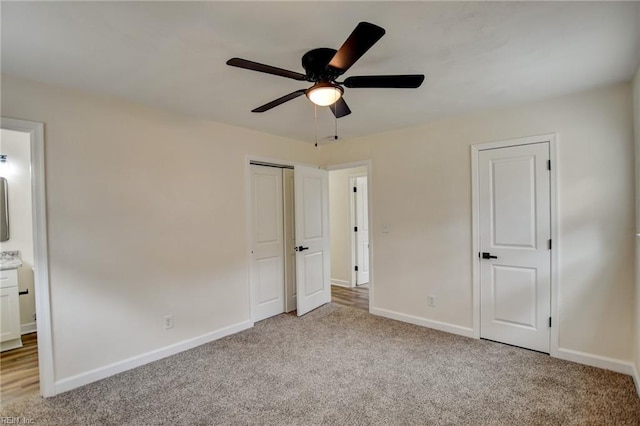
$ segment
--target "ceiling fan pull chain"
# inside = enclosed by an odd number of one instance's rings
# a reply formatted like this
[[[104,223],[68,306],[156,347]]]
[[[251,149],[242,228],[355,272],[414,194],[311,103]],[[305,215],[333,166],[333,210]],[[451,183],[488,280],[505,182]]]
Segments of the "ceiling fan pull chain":
[[[334,136],[334,140],[338,140],[338,128],[337,124],[338,124],[337,114],[334,114],[335,130]]]
[[[314,104],[314,121],[315,139],[315,147],[318,147],[318,133],[317,114],[317,105]]]

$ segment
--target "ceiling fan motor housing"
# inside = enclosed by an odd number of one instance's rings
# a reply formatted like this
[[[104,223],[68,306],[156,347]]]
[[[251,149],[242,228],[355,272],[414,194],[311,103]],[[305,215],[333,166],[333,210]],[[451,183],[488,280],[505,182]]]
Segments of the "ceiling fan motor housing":
[[[318,48],[309,51],[302,56],[302,65],[306,72],[307,77],[309,81],[316,82],[320,81],[325,82],[331,82],[342,73],[338,70],[327,66],[336,53],[336,49],[326,48]]]

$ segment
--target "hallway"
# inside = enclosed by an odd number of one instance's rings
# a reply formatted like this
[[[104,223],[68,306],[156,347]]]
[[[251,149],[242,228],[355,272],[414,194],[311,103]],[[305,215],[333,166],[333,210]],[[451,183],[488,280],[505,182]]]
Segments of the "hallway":
[[[333,285],[331,286],[332,302],[337,304],[354,308],[369,312],[369,287],[345,287]]]

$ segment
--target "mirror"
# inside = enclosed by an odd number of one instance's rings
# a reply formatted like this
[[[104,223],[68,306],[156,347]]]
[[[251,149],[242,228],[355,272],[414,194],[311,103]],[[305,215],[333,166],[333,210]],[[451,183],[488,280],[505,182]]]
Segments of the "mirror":
[[[6,178],[0,176],[0,242],[8,241],[10,237],[9,226],[9,221],[8,198],[8,187]]]

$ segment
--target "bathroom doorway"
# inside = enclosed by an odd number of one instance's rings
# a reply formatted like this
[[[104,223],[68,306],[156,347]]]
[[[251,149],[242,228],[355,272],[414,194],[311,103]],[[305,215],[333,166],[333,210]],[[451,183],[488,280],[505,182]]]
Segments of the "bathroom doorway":
[[[0,248],[2,287],[2,326],[0,346],[0,384],[2,404],[36,394],[51,397],[54,393],[52,345],[51,341],[45,199],[44,182],[44,124],[2,117],[0,145],[0,174],[4,179],[5,190],[3,226]]]
[[[33,221],[30,164],[31,160],[30,135],[24,132],[0,129],[0,181],[2,185],[2,207],[0,250],[1,303],[0,307],[2,319],[0,326],[0,380],[2,404],[39,392],[34,274]]]

